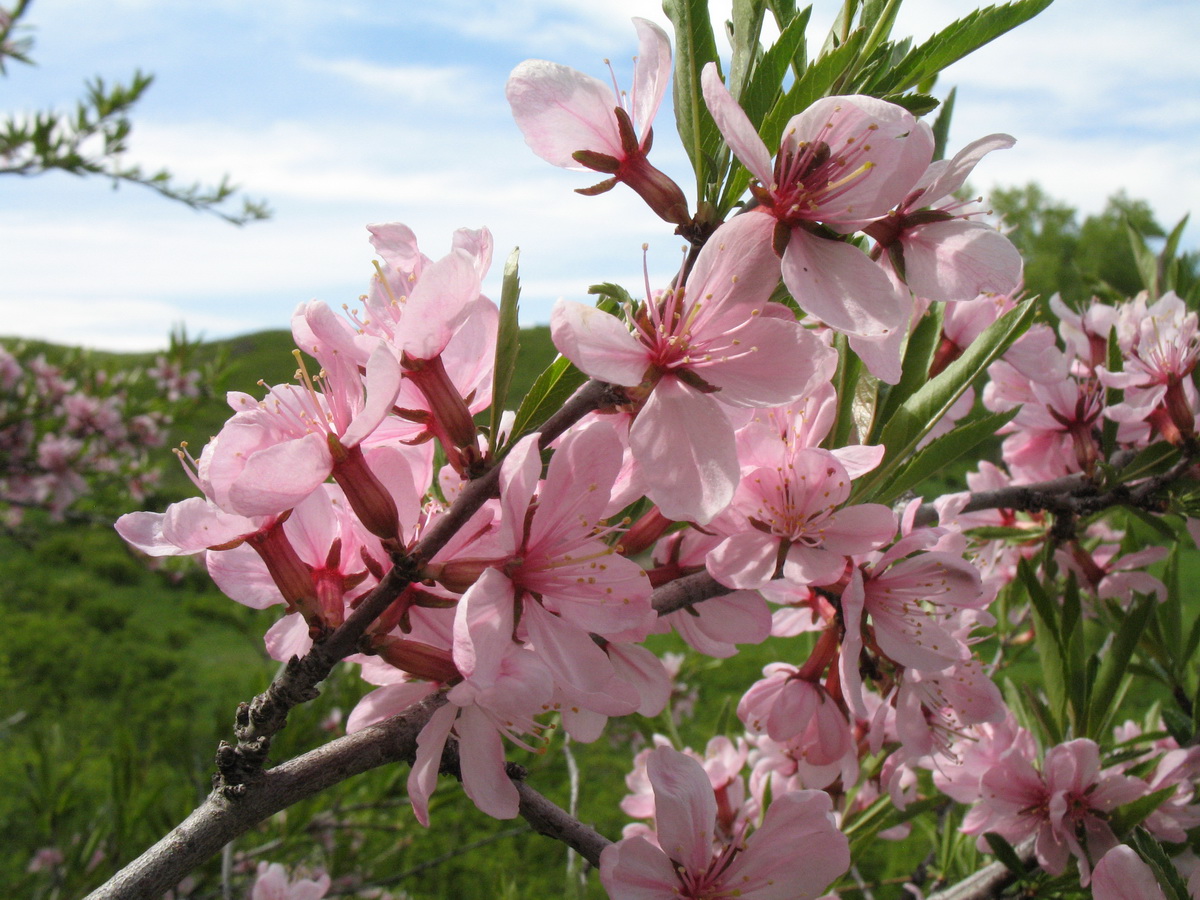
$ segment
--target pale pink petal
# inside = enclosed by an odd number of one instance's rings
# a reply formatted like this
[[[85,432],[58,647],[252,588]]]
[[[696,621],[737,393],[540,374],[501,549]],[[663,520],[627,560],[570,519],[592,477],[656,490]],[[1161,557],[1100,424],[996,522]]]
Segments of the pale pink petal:
[[[454,729],[458,732],[462,780],[464,791],[481,811],[497,819],[511,819],[517,817],[519,806],[519,796],[516,788],[506,774],[503,744],[500,734],[481,709],[469,706],[462,711]]]
[[[836,369],[837,353],[831,348],[827,347],[810,331],[798,323],[772,318],[756,317],[738,329],[728,346],[711,348],[714,358],[693,364],[692,369],[708,382],[719,388],[718,400],[732,405],[754,407],[783,405],[802,398],[819,382],[829,381]]]
[[[846,558],[843,554],[816,547],[809,547],[796,544],[789,549],[784,563],[783,572],[785,578],[796,584],[826,585],[837,581],[845,571]]]
[[[523,532],[528,508],[539,481],[542,465],[538,445],[538,434],[533,434],[521,439],[505,458],[502,464],[500,479],[500,501],[503,514],[501,519],[513,553],[523,541]]]
[[[746,851],[735,859],[726,872],[725,884],[736,889],[741,900],[813,900],[821,895],[827,886],[849,869],[850,859],[848,839],[835,827],[829,795],[822,791],[806,790],[788,793],[775,798],[768,809],[761,827],[749,837]]]
[[[429,799],[435,789],[443,750],[451,729],[460,709],[450,703],[435,711],[418,736],[416,756],[407,781],[407,790],[416,818],[425,827],[429,826],[428,803]]]
[[[651,651],[636,644],[611,642],[606,649],[617,676],[635,686],[642,701],[637,711],[641,716],[652,717],[658,715],[665,707],[672,689],[671,680],[660,659]]]
[[[736,216],[719,227],[704,245],[686,282],[686,294],[692,304],[688,331],[694,335],[716,335],[742,327],[750,317],[759,315],[778,316],[782,310],[767,304],[779,281],[779,262],[772,246],[775,219],[762,212]]]
[[[839,670],[841,677],[843,698],[854,714],[861,719],[870,718],[863,698],[863,687],[859,664],[863,644],[862,637],[862,625],[865,602],[865,591],[862,570],[855,566],[852,570],[850,581],[842,595],[841,604],[845,628],[843,643],[839,657]]]
[[[383,686],[365,695],[354,708],[346,721],[346,733],[351,734],[403,712],[438,689],[435,683],[420,681],[422,682],[405,682]]]
[[[1006,295],[1014,291],[1020,282],[1023,264],[1019,253],[1006,236],[985,224],[959,219],[932,223],[912,229],[901,237],[904,257],[905,279],[909,287],[920,297],[934,301],[969,301],[984,293]]]
[[[400,389],[402,375],[399,362],[389,348],[381,341],[368,359],[364,382],[366,394],[365,402],[341,437],[341,443],[348,448],[360,443],[373,432],[391,411]]]
[[[659,747],[650,753],[647,760],[647,771],[655,795],[655,824],[660,845],[668,857],[694,873],[704,872],[711,860],[713,832],[717,811],[717,804],[708,775],[697,761],[668,747]]]
[[[630,432],[630,447],[647,483],[647,493],[668,519],[705,524],[730,503],[739,477],[739,468],[732,428],[719,404],[709,395],[703,394],[668,376],[659,381],[646,404],[636,418]]]
[[[415,234],[408,226],[399,222],[366,226],[371,236],[370,241],[376,251],[388,265],[405,272],[419,272],[423,265],[427,264],[431,261],[420,252]]]
[[[611,900],[677,900],[679,883],[672,864],[664,852],[641,837],[632,837],[605,847],[600,858],[600,875],[603,886]]]
[[[480,277],[473,258],[464,250],[453,250],[449,254],[426,268],[405,303],[403,325],[398,337],[401,351],[410,358],[416,360],[430,360],[440,355],[480,293]]]
[[[694,608],[698,615],[693,615],[686,610],[669,615],[671,624],[685,641],[698,652],[716,658],[727,658],[737,654],[737,644],[760,644],[772,633],[772,614],[761,595],[755,591],[736,591],[721,597],[711,598]]]
[[[631,117],[637,129],[639,145],[644,145],[671,76],[672,66],[670,41],[664,30],[656,24],[644,18],[634,17],[632,20],[639,37],[639,47],[629,99]]]
[[[905,198],[924,173],[932,159],[934,141],[931,128],[898,105],[863,95],[824,97],[790,120],[784,132],[780,153],[796,152],[801,142],[821,141],[833,148],[856,146],[862,154],[855,163],[870,165],[870,169],[851,182],[832,199],[822,203],[816,218],[820,221],[850,227],[883,216]]]
[[[513,644],[514,610],[515,595],[513,585],[505,575],[496,568],[488,568],[463,596],[455,609],[453,655],[455,665],[466,678],[477,678],[489,684],[495,681],[505,654]]]
[[[843,466],[851,479],[855,479],[871,471],[879,465],[887,449],[882,445],[851,445],[831,450],[833,454]]]
[[[882,270],[863,252],[851,244],[817,237],[799,227],[792,230],[782,263],[783,280],[800,307],[837,331],[864,336],[886,334],[905,327],[910,313],[911,303],[896,291]]]
[[[902,376],[902,359],[908,333],[907,328],[896,328],[886,334],[865,336],[853,334],[848,335],[850,347],[860,358],[873,376],[888,384],[897,384]]]
[[[1092,876],[1091,887],[1094,900],[1164,900],[1164,894],[1151,869],[1130,846],[1118,845],[1107,852],[1096,866]]]
[[[1017,142],[1008,134],[998,133],[983,137],[968,144],[950,160],[932,163],[918,186],[925,189],[920,201],[923,206],[932,206],[960,190],[974,168],[985,155],[995,150],[1011,148]]]
[[[557,679],[574,690],[605,707],[593,706],[593,710],[611,715],[625,715],[637,708],[640,701],[636,700],[631,706],[615,699],[605,702],[615,671],[607,655],[596,645],[587,632],[544,610],[540,604],[529,601],[523,604],[522,623],[527,630],[530,644]]]
[[[746,531],[727,538],[706,556],[705,565],[710,575],[725,586],[740,589],[757,589],[774,578],[777,566],[780,538],[757,531]]]
[[[565,66],[542,60],[527,60],[516,67],[510,75],[505,91],[515,120],[529,146],[535,154],[554,165],[569,169],[587,170],[571,156],[577,151],[585,150],[605,154],[619,159],[623,157],[614,111],[618,104],[610,88],[597,79]]]
[[[244,516],[267,515],[279,513],[296,506],[312,493],[330,476],[332,461],[325,433],[310,433],[301,438],[281,442],[255,452],[247,459],[241,472],[228,491],[231,510]]]
[[[843,508],[830,515],[823,526],[822,535],[822,545],[832,552],[847,555],[862,553],[874,549],[887,542],[895,534],[897,526],[895,514],[888,508],[879,504],[863,504]]]
[[[551,335],[556,348],[584,373],[599,380],[624,386],[635,386],[640,384],[650,363],[646,349],[616,317],[590,306],[571,301],[559,300],[551,312]]]
[[[260,556],[249,546],[243,544],[230,550],[208,553],[205,562],[209,573],[220,590],[233,600],[253,609],[263,609],[286,602],[268,571]]]
[[[746,114],[734,99],[722,82],[715,63],[710,62],[703,68],[701,81],[705,101],[722,135],[732,151],[760,184],[769,188],[773,180],[773,166],[771,154]]]

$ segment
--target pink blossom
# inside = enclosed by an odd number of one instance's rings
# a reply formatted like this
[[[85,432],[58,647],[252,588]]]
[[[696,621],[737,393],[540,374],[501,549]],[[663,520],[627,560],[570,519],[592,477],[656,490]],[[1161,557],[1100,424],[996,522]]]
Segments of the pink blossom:
[[[835,455],[823,449],[802,449],[780,453],[781,460],[773,466],[761,465],[744,472],[730,511],[723,522],[723,533],[735,532],[707,556],[707,567],[713,577],[730,587],[748,589],[758,588],[773,579],[780,557],[784,578],[797,585],[834,583],[844,575],[848,556],[869,551],[886,542],[896,531],[895,515],[879,503],[842,507],[850,494],[850,475]],[[734,516],[747,525],[733,527]]]
[[[932,131],[899,106],[865,96],[824,97],[788,122],[775,163],[750,120],[722,84],[714,64],[707,65],[701,77],[706,103],[731,149],[759,183],[751,189],[763,210],[763,233],[774,246],[782,248],[782,276],[790,292],[803,309],[838,331],[859,336],[882,336],[907,327],[912,305],[900,295],[880,268],[852,244],[817,234],[816,223],[830,226],[837,232],[853,231],[888,213],[911,191],[933,157]]]
[[[703,247],[683,289],[668,290],[633,315],[634,334],[615,317],[583,304],[559,301],[551,316],[552,337],[560,352],[591,377],[649,393],[630,430],[630,446],[646,481],[646,492],[668,518],[706,523],[729,502],[739,473],[732,426],[724,408],[772,406],[796,400],[831,375],[837,361],[834,353],[794,320],[785,308],[767,303],[778,279],[771,250],[754,232],[754,216],[740,216],[722,226]]]
[[[282,864],[276,863],[260,863],[251,895],[251,900],[320,900],[326,896],[331,884],[329,876],[323,873],[315,879],[298,878],[291,880]]]
[[[1100,768],[1099,747],[1091,740],[1079,739],[1052,747],[1046,754],[1042,773],[1037,772],[1023,757],[1008,755],[980,779],[984,798],[968,815],[961,830],[970,835],[994,831],[1013,844],[1036,836],[1035,851],[1040,866],[1053,875],[1063,874],[1071,854],[1078,859],[1082,884],[1087,885],[1090,875],[1090,859],[1098,858],[1118,844],[1107,822],[1107,813],[1146,794],[1145,782]],[[982,837],[978,840],[981,850],[987,846]]]
[[[1006,134],[995,134],[973,141],[951,159],[932,162],[911,193],[892,212],[863,230],[878,241],[890,270],[900,277],[917,297],[933,301],[970,301],[982,294],[1007,296],[1017,287],[1023,265],[1019,253],[1006,237],[987,224],[969,219],[978,213],[961,213],[963,204],[954,197],[981,158],[994,150],[1010,148],[1016,141]]]
[[[848,841],[834,826],[829,796],[820,791],[799,791],[776,797],[760,827],[747,839],[740,834],[731,843],[714,846],[717,806],[708,777],[696,761],[665,746],[651,752],[646,769],[655,794],[656,828],[659,848],[642,837],[630,837],[605,848],[601,857],[601,881],[612,900],[699,900],[732,894],[747,900],[812,900],[849,867]],[[803,846],[806,852],[797,854],[795,847]]]
[[[631,93],[618,96],[603,82],[565,66],[542,60],[526,60],[512,71],[505,90],[515,120],[534,153],[554,165],[569,169],[598,171],[613,177],[579,193],[594,194],[610,190],[618,181],[628,184],[665,220],[680,225],[690,221],[685,195],[671,179],[648,163],[647,156],[652,140],[651,126],[662,99],[671,73],[671,52],[668,36],[659,26],[643,18],[632,19],[640,40]]]

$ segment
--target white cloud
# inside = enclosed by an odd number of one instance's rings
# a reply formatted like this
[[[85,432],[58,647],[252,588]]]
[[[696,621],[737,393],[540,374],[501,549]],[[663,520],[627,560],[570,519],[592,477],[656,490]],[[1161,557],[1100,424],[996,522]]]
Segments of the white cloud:
[[[408,103],[428,108],[459,109],[483,102],[485,91],[477,73],[467,66],[381,65],[355,59],[321,60],[304,60],[303,65],[315,71],[329,74],[353,84],[375,95],[379,102],[387,102],[389,98],[398,98]]]

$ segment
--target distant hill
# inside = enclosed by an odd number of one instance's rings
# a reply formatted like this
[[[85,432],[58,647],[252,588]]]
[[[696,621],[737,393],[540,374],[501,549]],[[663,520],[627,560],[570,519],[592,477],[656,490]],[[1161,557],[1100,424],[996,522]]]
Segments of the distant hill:
[[[292,352],[295,345],[290,331],[283,329],[258,332],[233,338],[199,343],[194,348],[191,365],[202,369],[210,367],[215,374],[211,393],[191,413],[177,421],[171,432],[169,446],[176,446],[186,440],[197,455],[209,438],[217,433],[232,413],[224,399],[228,392],[234,390],[261,396],[265,389],[260,384],[272,385],[292,382],[297,368]],[[94,365],[113,372],[152,366],[159,352],[122,353],[66,347],[43,341],[0,337],[0,345],[12,348],[19,345],[56,363],[81,353]],[[536,378],[557,356],[546,325],[521,330],[518,367],[513,377],[509,405],[515,407]],[[192,495],[195,491],[178,465],[169,465],[162,491],[168,500]]]

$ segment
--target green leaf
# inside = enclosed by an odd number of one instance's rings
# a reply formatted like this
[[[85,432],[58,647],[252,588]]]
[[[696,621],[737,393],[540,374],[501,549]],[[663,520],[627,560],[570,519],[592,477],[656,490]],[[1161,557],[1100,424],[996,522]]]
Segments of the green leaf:
[[[636,305],[632,297],[624,287],[613,283],[592,284],[588,289],[587,294],[600,297],[596,304],[597,309],[619,317],[623,317],[623,308],[633,309]]]
[[[534,431],[551,415],[588,379],[564,357],[559,356],[536,380],[517,411],[508,445],[510,446],[527,433]]]
[[[1125,225],[1131,248],[1143,285],[1148,292],[1150,301],[1156,300],[1160,295],[1158,272],[1158,260],[1148,245],[1144,237],[1131,220],[1126,219]]]
[[[943,312],[941,306],[935,306],[921,319],[908,340],[903,359],[901,377],[898,383],[887,387],[885,395],[877,410],[874,429],[865,443],[874,443],[878,438],[877,430],[891,418],[897,408],[929,380],[929,371],[942,337]]]
[[[765,11],[765,0],[733,0],[729,39],[733,51],[727,87],[735,99],[740,99],[749,75],[753,70],[756,59],[761,53],[760,37]]]
[[[1022,558],[1018,565],[1018,576],[1030,600],[1035,630],[1035,640],[1042,671],[1042,682],[1049,704],[1049,711],[1057,731],[1061,734],[1066,720],[1068,693],[1066,646],[1067,638],[1060,629],[1059,611],[1043,588],[1032,566],[1027,559]]]
[[[1131,607],[1113,636],[1111,645],[1100,655],[1100,666],[1092,690],[1089,721],[1098,724],[1105,720],[1106,713],[1110,713],[1120,684],[1128,676],[1126,671],[1143,632],[1158,604],[1153,594],[1140,597]],[[1098,739],[1102,736],[1094,728],[1085,736]]]
[[[850,839],[852,857],[881,831],[893,827],[939,807],[942,802],[940,798],[932,797],[911,803],[902,811],[897,809],[887,795],[879,798],[866,809],[856,814],[841,830]]]
[[[1191,900],[1191,895],[1179,874],[1177,868],[1159,842],[1142,828],[1137,828],[1128,836],[1128,841],[1150,867],[1169,900]]]
[[[838,353],[839,360],[833,381],[838,400],[836,420],[823,445],[828,449],[834,449],[845,446],[850,443],[854,430],[853,406],[857,384],[864,371],[863,363],[850,347],[844,335],[836,334],[834,340],[834,346]]]
[[[503,275],[495,360],[493,375],[492,402],[489,420],[489,448],[494,455],[499,446],[500,419],[504,411],[512,378],[517,366],[520,330],[518,318],[520,287],[518,260],[520,248],[514,248],[506,262]]]
[[[935,97],[922,93],[907,93],[903,94],[891,94],[881,98],[886,101],[899,106],[907,110],[915,116],[921,117],[937,109],[940,103]]]
[[[663,9],[675,28],[675,62],[673,86],[674,108],[678,132],[696,174],[698,203],[709,199],[706,193],[709,184],[721,180],[716,172],[709,171],[721,137],[703,100],[700,77],[705,64],[719,60],[706,0],[664,0]]]
[[[816,100],[829,94],[833,85],[853,63],[865,39],[865,34],[861,29],[849,34],[847,42],[823,55],[810,65],[773,107],[763,123],[759,133],[768,149],[774,151],[779,147],[785,126],[790,119],[804,110]]]
[[[983,835],[992,852],[1003,865],[1016,875],[1023,876],[1027,874],[1028,868],[1022,861],[1010,843],[1000,835],[994,832],[987,832]]]
[[[782,92],[782,86],[789,66],[798,62],[802,71],[807,62],[805,35],[811,12],[811,6],[794,17],[773,45],[764,52],[760,61],[739,98],[739,102],[752,123],[759,124],[767,113],[773,108]]]
[[[910,458],[923,438],[949,410],[971,383],[1029,327],[1038,311],[1035,304],[1027,302],[1006,313],[984,331],[962,355],[905,401],[884,426],[880,438],[886,449],[883,461],[875,470],[857,481],[851,500],[860,503],[874,498]]]
[[[1132,830],[1139,825],[1165,801],[1174,795],[1178,785],[1170,785],[1139,798],[1114,810],[1111,814],[1110,823],[1113,830],[1117,835],[1125,834]]]
[[[902,93],[935,76],[948,66],[1036,15],[1049,6],[1052,0],[1016,0],[1016,2],[982,8],[951,24],[916,48],[888,74],[886,85],[878,85],[888,93]]]
[[[942,103],[941,110],[932,125],[935,142],[934,160],[940,160],[945,158],[950,128],[956,96],[956,87],[951,89]]]
[[[952,463],[996,435],[997,431],[1017,415],[1019,408],[1001,413],[990,413],[960,425],[921,448],[904,467],[900,469],[889,484],[876,497],[877,502],[888,503],[943,471]],[[1027,540],[1032,533],[1027,529],[997,527],[992,529],[974,529],[972,534],[983,539],[1018,537]]]

